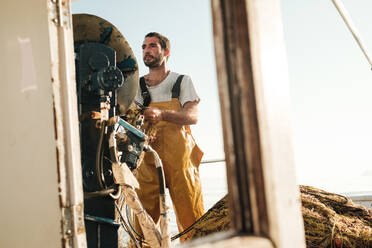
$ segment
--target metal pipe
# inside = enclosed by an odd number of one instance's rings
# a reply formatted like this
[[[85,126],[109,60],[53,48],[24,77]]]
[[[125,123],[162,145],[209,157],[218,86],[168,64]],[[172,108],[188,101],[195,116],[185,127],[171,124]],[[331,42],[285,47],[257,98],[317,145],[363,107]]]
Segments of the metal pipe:
[[[89,199],[93,198],[106,196],[115,192],[115,189],[113,188],[108,188],[103,190],[92,192],[85,192],[84,195],[84,199]]]
[[[112,219],[103,217],[88,215],[89,214],[85,214],[84,217],[84,219],[90,221],[102,224],[104,224],[118,228],[120,227],[120,223],[119,223]]]
[[[342,18],[355,39],[359,46],[369,63],[372,70],[372,62],[370,58],[369,53],[366,47],[364,46],[361,38],[360,35],[356,29],[349,14],[341,1],[342,0],[332,0],[332,1]]]
[[[214,159],[201,161],[201,164],[211,163],[224,162],[226,161],[224,158],[222,159]]]

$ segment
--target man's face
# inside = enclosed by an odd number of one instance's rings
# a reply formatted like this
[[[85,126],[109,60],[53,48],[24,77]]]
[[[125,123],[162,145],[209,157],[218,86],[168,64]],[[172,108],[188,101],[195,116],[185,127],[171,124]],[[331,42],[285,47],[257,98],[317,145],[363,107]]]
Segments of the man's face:
[[[164,55],[164,50],[161,46],[157,37],[146,37],[144,41],[142,46],[143,54],[143,60],[146,66],[153,68],[161,66],[165,61],[166,59]]]

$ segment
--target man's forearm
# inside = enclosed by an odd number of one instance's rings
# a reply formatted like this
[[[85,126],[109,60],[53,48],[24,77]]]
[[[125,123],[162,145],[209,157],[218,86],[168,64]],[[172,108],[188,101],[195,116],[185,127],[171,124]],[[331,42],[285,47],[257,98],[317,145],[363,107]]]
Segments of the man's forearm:
[[[187,111],[183,110],[179,111],[171,110],[162,110],[162,120],[165,121],[181,125],[192,125],[197,123],[198,119],[197,112],[191,111]]]
[[[192,125],[197,123],[198,117],[198,106],[197,108],[198,101],[192,101],[194,102],[189,102],[185,103],[182,109],[177,111],[175,110],[161,110],[157,108],[150,107],[146,109],[144,113],[145,119],[151,123],[156,123],[160,121],[165,121],[181,125]]]

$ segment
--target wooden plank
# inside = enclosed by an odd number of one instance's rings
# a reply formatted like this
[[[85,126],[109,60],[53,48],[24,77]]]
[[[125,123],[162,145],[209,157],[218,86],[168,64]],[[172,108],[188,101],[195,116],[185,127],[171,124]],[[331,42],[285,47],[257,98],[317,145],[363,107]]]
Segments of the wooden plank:
[[[264,192],[267,203],[267,212],[269,220],[269,236],[277,247],[305,247],[303,222],[300,207],[299,190],[296,184],[294,164],[292,151],[291,134],[289,118],[290,107],[289,102],[289,87],[288,72],[283,34],[281,21],[280,4],[278,0],[247,0],[248,25],[254,84],[259,127],[260,144],[261,148],[262,167],[264,178]]]
[[[274,247],[271,241],[267,238],[255,236],[231,236],[223,239],[223,235],[214,235],[216,236],[210,238],[200,239],[199,242],[191,243],[181,246],[183,247],[187,247],[210,248],[227,248],[244,247],[265,248],[274,248]]]
[[[0,33],[1,55],[0,60],[1,82],[0,101],[1,105],[0,142],[1,171],[0,178],[1,218],[0,235],[0,247],[24,247],[33,248],[48,247],[61,248],[61,211],[58,197],[57,164],[53,122],[52,89],[50,82],[50,67],[48,23],[46,1],[32,0],[27,1],[19,0],[2,0],[0,11]]]
[[[235,1],[213,1],[215,48],[216,60],[219,83],[219,87],[226,156],[229,191],[229,206],[231,206],[232,226],[238,232],[267,234],[267,219],[264,194],[257,194],[255,184],[259,190],[263,188],[263,182],[261,172],[261,164],[258,127],[252,76],[248,35],[248,27],[245,0],[237,0]]]
[[[231,207],[232,219],[232,224],[234,231],[242,233],[252,233],[269,237],[277,247],[305,247],[302,217],[300,210],[299,194],[295,179],[289,119],[289,90],[285,51],[281,25],[280,6],[278,0],[212,0],[217,72],[218,76],[225,147],[229,193],[229,203]]]
[[[228,79],[226,69],[226,60],[224,50],[224,39],[223,35],[224,33],[221,9],[222,9],[220,1],[212,1],[212,8],[213,26],[215,50],[217,73],[219,84],[219,95],[221,107],[222,124],[223,128],[224,146],[225,156],[227,171],[226,170],[228,184],[229,198],[229,205],[233,229],[241,229],[241,227],[238,216],[241,216],[240,212],[239,203],[234,201],[236,195],[238,195],[238,187],[236,183],[235,176],[234,167],[230,166],[235,160],[234,146],[233,146],[231,121],[229,113],[229,100],[225,93],[229,91],[227,85]]]
[[[225,156],[227,171],[227,175],[229,196],[229,205],[232,224],[232,229],[239,230],[248,229],[242,220],[244,207],[242,207],[239,198],[240,193],[239,188],[239,182],[238,177],[239,173],[235,165],[236,161],[234,139],[233,130],[234,130],[231,112],[231,108],[229,91],[230,91],[228,82],[230,81],[228,73],[228,68],[229,62],[227,57],[229,53],[224,50],[229,49],[225,41],[228,30],[226,30],[225,9],[223,1],[212,1],[212,7],[215,51],[219,92],[221,107],[221,111],[223,131]]]

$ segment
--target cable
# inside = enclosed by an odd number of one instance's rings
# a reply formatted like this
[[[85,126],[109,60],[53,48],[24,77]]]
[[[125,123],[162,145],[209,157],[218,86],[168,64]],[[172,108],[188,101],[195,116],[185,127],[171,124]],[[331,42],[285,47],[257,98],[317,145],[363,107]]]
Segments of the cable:
[[[120,195],[121,195],[122,189],[120,185],[118,186],[118,190],[116,194],[110,193],[109,194],[111,198],[115,200],[119,199]]]
[[[197,223],[203,220],[208,216],[206,215],[204,215],[187,228],[181,232],[171,237],[171,241],[173,241],[191,231],[195,225]],[[128,224],[132,231],[133,232],[140,238],[143,243],[146,243],[144,237],[136,232],[136,231],[133,227],[130,221],[129,216],[129,209],[127,204],[125,204],[126,208],[126,212],[127,220]]]
[[[132,234],[129,230],[129,228],[125,221],[124,217],[123,217],[121,212],[116,202],[114,202],[116,208],[119,213],[120,218],[122,221],[120,222],[123,226],[124,229],[127,230],[128,235],[130,236],[134,243],[137,248],[139,248],[137,241],[138,241],[136,237],[134,237],[133,232]]]
[[[129,217],[129,208],[127,204],[125,204],[126,208],[126,212],[127,220],[128,224],[131,229],[140,239],[141,240],[143,241],[141,242],[147,243],[144,241],[145,239],[142,235],[138,234],[131,224]]]
[[[106,125],[106,121],[102,121],[101,124],[101,130],[97,146],[96,163],[97,180],[99,185],[101,189],[105,189],[106,188],[104,184],[104,178],[102,166],[102,159],[103,151],[102,147],[104,136]]]
[[[211,163],[224,162],[227,160],[223,159],[209,159],[211,160],[206,160],[199,162],[202,164]]]

